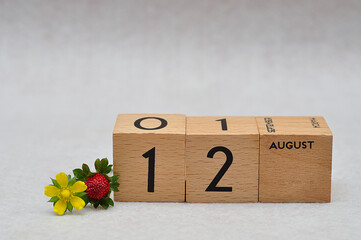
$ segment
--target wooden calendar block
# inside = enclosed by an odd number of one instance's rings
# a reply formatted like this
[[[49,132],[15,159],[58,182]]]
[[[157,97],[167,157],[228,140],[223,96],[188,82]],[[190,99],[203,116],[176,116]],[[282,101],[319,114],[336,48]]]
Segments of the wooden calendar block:
[[[185,115],[168,115],[146,114],[120,114],[117,118],[113,134],[113,145],[114,173],[119,175],[119,192],[114,192],[114,199],[117,201],[126,201],[185,202]]]
[[[259,133],[256,122],[254,117],[187,117],[186,144],[186,202],[258,202],[258,176],[259,154]]]
[[[326,122],[323,117],[258,117],[256,118],[260,133],[260,165],[259,198],[259,202],[330,202],[331,184],[332,146],[332,134]]]

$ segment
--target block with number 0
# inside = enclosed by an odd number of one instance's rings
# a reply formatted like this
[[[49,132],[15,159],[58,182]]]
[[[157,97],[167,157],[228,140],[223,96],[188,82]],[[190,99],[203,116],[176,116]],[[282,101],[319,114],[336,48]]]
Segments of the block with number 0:
[[[120,114],[117,118],[113,134],[113,150],[114,174],[119,174],[119,192],[114,192],[114,200],[121,201],[185,202],[185,115],[156,114],[152,115],[146,114]]]
[[[258,180],[259,158],[259,131],[254,117],[187,117],[186,144],[186,172],[187,176],[186,197],[186,202],[258,202]]]

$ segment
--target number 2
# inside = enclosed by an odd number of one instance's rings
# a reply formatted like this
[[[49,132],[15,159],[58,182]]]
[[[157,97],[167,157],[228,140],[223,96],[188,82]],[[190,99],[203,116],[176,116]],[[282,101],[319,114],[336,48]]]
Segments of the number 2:
[[[154,147],[142,155],[145,158],[149,158],[148,165],[148,192],[154,192],[154,183],[155,165],[155,147]]]
[[[220,146],[218,146],[213,148],[208,152],[207,157],[209,158],[213,158],[213,157],[216,152],[223,152],[226,156],[226,161],[222,167],[209,185],[205,191],[211,191],[226,192],[230,192],[232,191],[232,187],[218,187],[217,185],[218,183],[224,175],[232,163],[233,161],[233,157],[232,153],[228,148]]]

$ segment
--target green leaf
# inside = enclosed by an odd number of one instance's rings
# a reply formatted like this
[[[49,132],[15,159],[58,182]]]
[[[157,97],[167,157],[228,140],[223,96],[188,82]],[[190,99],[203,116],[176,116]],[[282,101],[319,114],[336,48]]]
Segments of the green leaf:
[[[109,208],[109,204],[107,203],[102,203],[101,205],[104,209],[108,209]]]
[[[67,175],[68,179],[69,182],[71,179],[71,175]]]
[[[112,165],[109,165],[109,166],[103,169],[103,173],[107,174],[111,172],[112,168]]]
[[[99,206],[99,202],[95,202],[93,205],[95,209],[96,208]]]
[[[108,159],[107,158],[103,158],[101,161],[101,169],[105,169],[108,165]]]
[[[77,180],[75,177],[71,179],[70,179],[68,183],[69,186],[73,186],[74,184]]]
[[[55,196],[51,198],[48,202],[51,202],[56,203],[59,199],[59,197]]]
[[[78,179],[80,180],[84,180],[86,177],[86,176],[81,169],[74,169],[73,172],[74,176]]]
[[[112,199],[110,198],[106,198],[105,200],[109,205],[114,206],[114,203]]]
[[[83,175],[83,173],[82,169],[76,168],[78,169],[74,169],[73,172],[74,176],[75,174],[75,177],[79,177]]]
[[[119,184],[118,182],[111,182],[110,185],[110,189],[111,187],[112,191],[116,192],[120,191],[118,190]]]
[[[99,172],[101,164],[100,159],[96,159],[94,165],[97,172]]]
[[[116,182],[119,178],[119,175],[115,174],[116,175],[113,175],[111,179],[112,179],[112,182]]]
[[[120,184],[116,181],[112,181],[111,183],[110,181],[110,185],[112,185],[118,187],[119,185]]]
[[[51,178],[53,185],[58,188],[61,189],[61,186],[60,185],[55,179]]]
[[[68,201],[67,204],[67,208],[71,213],[73,209],[73,207],[70,201]]]
[[[111,180],[110,185],[119,186],[119,183],[116,181],[112,181]]]
[[[83,164],[82,166],[83,172],[84,174],[89,175],[90,174],[90,170],[88,165],[87,164]]]
[[[87,195],[86,192],[77,192],[79,193],[75,193],[74,196],[82,197]]]
[[[106,209],[110,206],[109,205],[105,200],[106,199],[101,199],[100,201],[100,205],[105,209]]]

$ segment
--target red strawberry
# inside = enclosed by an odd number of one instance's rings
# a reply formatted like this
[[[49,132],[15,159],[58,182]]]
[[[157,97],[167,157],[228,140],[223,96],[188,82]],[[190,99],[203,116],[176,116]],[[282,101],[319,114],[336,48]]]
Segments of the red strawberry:
[[[119,183],[117,182],[119,175],[114,174],[111,178],[107,175],[112,171],[112,166],[113,165],[109,164],[107,157],[102,159],[96,159],[94,165],[97,172],[91,172],[87,164],[83,164],[81,169],[74,169],[73,172],[77,180],[85,182],[87,188],[85,196],[79,196],[84,200],[87,205],[89,203],[95,207],[96,209],[99,205],[106,209],[110,206],[114,206],[114,203],[110,196],[111,191],[118,192]]]
[[[88,196],[89,197],[93,199],[100,199],[106,196],[108,193],[110,189],[110,184],[108,179],[103,175],[98,173],[88,178],[85,182],[87,188],[86,192]]]

